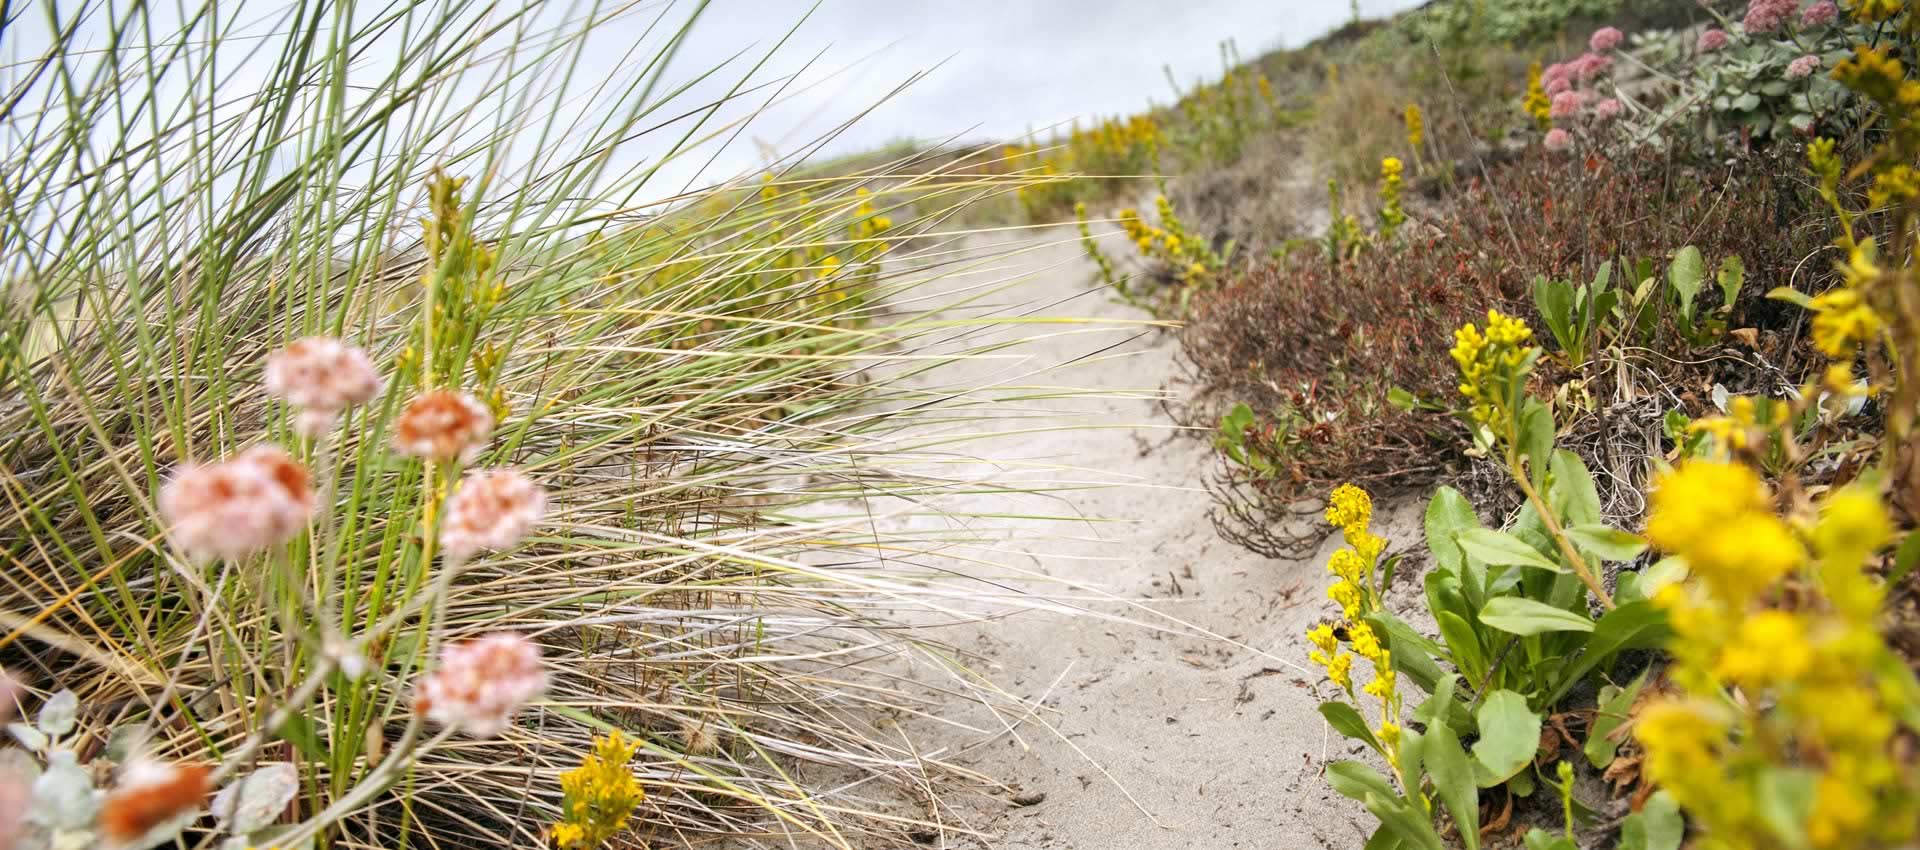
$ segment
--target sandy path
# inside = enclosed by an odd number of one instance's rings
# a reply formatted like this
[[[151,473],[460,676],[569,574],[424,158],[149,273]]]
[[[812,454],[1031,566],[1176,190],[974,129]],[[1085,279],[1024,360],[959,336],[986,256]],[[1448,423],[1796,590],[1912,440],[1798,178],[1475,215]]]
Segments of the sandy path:
[[[1262,559],[1218,538],[1208,519],[1202,477],[1212,462],[1205,436],[1178,432],[1154,398],[1176,378],[1176,339],[1158,331],[1034,327],[1011,332],[1030,337],[1021,365],[970,366],[977,379],[1002,380],[1040,365],[1067,364],[1036,381],[1097,391],[1096,395],[1052,404],[1064,429],[1029,433],[1035,422],[1010,417],[984,426],[1008,431],[964,448],[995,465],[994,481],[1095,483],[1091,489],[1009,505],[1004,495],[968,507],[1011,513],[1068,512],[1112,522],[1027,522],[1006,542],[1031,554],[1021,566],[1067,585],[1051,592],[1081,599],[1090,616],[1033,612],[945,632],[989,678],[1023,698],[1039,700],[1045,725],[1028,720],[1012,732],[986,736],[922,721],[908,724],[920,745],[958,753],[951,760],[1013,786],[947,796],[918,815],[992,837],[940,832],[919,836],[930,847],[1059,848],[1358,848],[1372,829],[1371,817],[1327,788],[1319,772],[1323,756],[1344,757],[1353,750],[1324,732],[1309,685],[1302,632],[1328,611],[1321,557],[1303,563]],[[1070,228],[1052,228],[1020,239],[1021,254],[994,262],[992,278],[1022,278],[994,300],[1004,309],[1121,320],[1147,318],[1097,288]],[[982,729],[1000,729],[1001,719],[978,710],[949,718]],[[1112,614],[1174,630],[1170,633],[1097,616]],[[1109,601],[1072,587],[1097,588]]]

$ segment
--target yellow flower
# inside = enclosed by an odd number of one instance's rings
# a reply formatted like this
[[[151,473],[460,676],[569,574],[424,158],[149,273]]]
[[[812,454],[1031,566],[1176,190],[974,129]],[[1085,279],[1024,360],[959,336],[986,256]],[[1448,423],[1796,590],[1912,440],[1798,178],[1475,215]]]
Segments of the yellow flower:
[[[1390,652],[1381,651],[1375,678],[1364,688],[1364,692],[1379,699],[1384,703],[1390,701],[1395,692],[1396,675],[1390,664]]]
[[[1349,630],[1351,644],[1355,653],[1371,662],[1379,663],[1384,651],[1369,623],[1363,621],[1354,623]]]
[[[1764,611],[1748,618],[1740,625],[1735,640],[1724,649],[1714,672],[1725,679],[1745,685],[1756,686],[1795,680],[1806,673],[1814,661],[1806,624],[1797,615],[1781,611]]]
[[[1829,773],[1822,776],[1818,783],[1812,812],[1807,825],[1807,835],[1816,847],[1825,848],[1857,847],[1866,845],[1866,831],[1874,810],[1873,800],[1850,778]]]
[[[1360,587],[1354,582],[1343,580],[1329,587],[1328,596],[1341,606],[1343,617],[1350,620],[1357,618],[1363,612],[1364,594]]]
[[[1307,636],[1310,643],[1317,647],[1324,653],[1333,653],[1338,644],[1331,625],[1323,623],[1308,631]]]
[[[590,850],[605,843],[627,827],[632,813],[644,798],[644,792],[628,766],[638,746],[616,730],[604,737],[594,739],[591,751],[583,757],[580,766],[561,774],[563,820],[554,826],[553,836],[559,846],[568,850]]]
[[[1355,550],[1342,548],[1330,556],[1327,567],[1330,573],[1343,580],[1358,585],[1365,584],[1369,569],[1369,562],[1363,559]]]
[[[1808,307],[1816,313],[1811,327],[1816,348],[1829,357],[1839,358],[1851,354],[1857,344],[1872,342],[1884,323],[1876,312],[1855,288],[1848,286],[1838,287],[1812,299]]]
[[[1751,469],[1734,463],[1694,460],[1660,477],[1650,498],[1651,511],[1646,529],[1647,537],[1659,548],[1681,556],[1720,598],[1739,606],[1801,562],[1805,553],[1789,528],[1770,512],[1764,485]]]
[[[1325,513],[1325,517],[1330,526],[1343,529],[1354,526],[1364,528],[1370,525],[1372,514],[1372,504],[1369,494],[1364,490],[1352,484],[1342,484],[1330,495]]]
[[[1351,691],[1351,665],[1353,656],[1337,653],[1326,653],[1316,650],[1309,653],[1310,660],[1326,668],[1328,679],[1344,690]]]
[[[1397,762],[1398,745],[1401,739],[1401,728],[1396,724],[1389,722],[1383,722],[1375,734],[1389,755],[1389,759]]]
[[[1409,103],[1404,110],[1404,117],[1407,129],[1407,141],[1412,148],[1418,149],[1424,140],[1424,123],[1422,114],[1418,105]]]
[[[1892,539],[1894,530],[1880,497],[1866,487],[1857,485],[1845,488],[1827,498],[1821,507],[1821,516],[1812,534],[1815,547],[1823,557],[1850,562],[1856,565]]]

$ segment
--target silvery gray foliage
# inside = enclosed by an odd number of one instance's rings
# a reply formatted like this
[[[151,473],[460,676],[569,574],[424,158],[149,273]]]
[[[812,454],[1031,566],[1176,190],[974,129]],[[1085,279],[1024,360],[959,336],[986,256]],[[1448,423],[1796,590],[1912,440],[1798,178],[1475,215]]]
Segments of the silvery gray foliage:
[[[16,850],[88,850],[104,846],[94,829],[107,790],[95,786],[95,771],[81,763],[67,741],[78,725],[79,701],[71,691],[63,690],[46,700],[32,723],[17,722],[7,725],[10,735],[23,749],[6,751],[0,767],[31,783],[24,834],[15,843]],[[118,850],[143,850],[171,840],[202,814],[198,810],[190,810],[162,824],[137,839],[115,845]],[[248,812],[259,806],[249,796],[235,795],[250,805]],[[279,788],[279,782],[260,782],[257,786]]]
[[[243,850],[251,846],[282,846],[271,840],[272,825],[287,808],[298,789],[299,776],[296,768],[292,763],[278,762],[263,765],[254,771],[235,779],[215,795],[209,810],[231,836],[223,846],[227,850]]]
[[[1625,127],[1629,140],[1657,145],[1670,138],[1697,137],[1719,141],[1741,136],[1755,140],[1784,138],[1808,132],[1817,123],[1848,122],[1860,106],[1854,96],[1829,75],[1834,66],[1851,55],[1853,45],[1870,40],[1866,29],[1843,19],[1838,24],[1801,28],[1795,19],[1776,32],[1747,34],[1733,20],[1726,23],[1731,42],[1719,51],[1701,52],[1695,49],[1700,30],[1657,30],[1630,35],[1627,53],[1649,71],[1631,96],[1651,109],[1632,111]],[[1819,61],[1809,74],[1795,75],[1788,69],[1811,55]]]

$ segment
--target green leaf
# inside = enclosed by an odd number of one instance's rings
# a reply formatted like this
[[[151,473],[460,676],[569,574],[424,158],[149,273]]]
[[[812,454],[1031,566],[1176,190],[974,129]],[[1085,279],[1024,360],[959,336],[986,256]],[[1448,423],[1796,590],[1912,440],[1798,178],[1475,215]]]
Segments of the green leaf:
[[[1760,771],[1755,799],[1758,814],[1777,836],[1785,837],[1787,846],[1799,846],[1805,843],[1805,826],[1812,812],[1814,795],[1818,777],[1814,771],[1799,768],[1766,767]]]
[[[1540,716],[1529,709],[1524,696],[1509,690],[1501,689],[1488,694],[1476,713],[1480,736],[1471,753],[1481,770],[1479,785],[1484,788],[1498,785],[1523,770],[1533,759],[1538,749],[1542,722]]]
[[[1897,549],[1893,564],[1888,574],[1886,582],[1887,586],[1895,586],[1920,563],[1920,531],[1908,533]]]
[[[1362,850],[1399,850],[1402,846],[1400,839],[1393,829],[1382,823],[1363,846]]]
[[[1390,798],[1397,795],[1388,779],[1372,768],[1360,762],[1349,760],[1339,760],[1328,765],[1327,774],[1329,785],[1338,793],[1355,800],[1364,802],[1367,795],[1372,794]]]
[[[1385,635],[1395,669],[1406,675],[1425,691],[1432,692],[1436,681],[1442,676],[1442,672],[1432,659],[1446,651],[1440,644],[1418,633],[1403,621],[1388,612],[1380,611],[1369,615],[1365,618],[1380,633]]]
[[[1419,399],[1409,392],[1399,387],[1389,387],[1387,394],[1387,401],[1396,408],[1404,412],[1410,412],[1420,407]]]
[[[1344,702],[1328,701],[1320,704],[1318,710],[1334,730],[1347,737],[1369,744],[1378,752],[1383,747],[1365,720],[1356,709]]]
[[[1527,850],[1581,850],[1574,842],[1561,834],[1548,832],[1535,826],[1529,830],[1524,837],[1524,845]]]
[[[1684,837],[1684,822],[1677,804],[1668,792],[1660,791],[1650,796],[1639,812],[1628,815],[1622,822],[1620,840],[1616,850],[1678,850]]]
[[[1409,804],[1397,796],[1384,797],[1376,794],[1369,794],[1361,801],[1384,825],[1393,829],[1405,846],[1426,850],[1445,850],[1444,845],[1424,811],[1417,811]]]
[[[1553,453],[1555,426],[1550,410],[1537,401],[1528,397],[1520,407],[1519,422],[1519,448],[1522,455],[1527,460],[1529,477],[1536,490],[1544,489],[1546,474],[1550,466]]]
[[[1460,670],[1475,681],[1485,676],[1487,662],[1485,653],[1471,625],[1452,611],[1442,611],[1435,614],[1437,626],[1450,651],[1452,661]]]
[[[1551,467],[1554,477],[1552,490],[1553,506],[1569,525],[1581,525],[1599,523],[1602,519],[1601,502],[1591,474],[1577,455],[1570,451],[1559,450],[1552,453]]]
[[[1437,489],[1430,500],[1425,512],[1424,527],[1428,547],[1437,565],[1444,570],[1458,574],[1461,570],[1463,555],[1456,536],[1466,530],[1480,527],[1479,520],[1470,502],[1457,490],[1444,486]]]
[[[1598,556],[1602,559],[1616,562],[1633,560],[1647,549],[1646,541],[1633,533],[1596,523],[1577,525],[1567,529],[1567,537],[1580,549]]]
[[[1439,797],[1460,827],[1458,831],[1468,850],[1479,850],[1478,791],[1473,767],[1452,728],[1447,723],[1432,723],[1425,735],[1424,748],[1425,764]]]
[[[1812,297],[1791,287],[1781,286],[1768,291],[1765,297],[1770,300],[1784,301],[1805,308],[1809,308]]]
[[[1568,571],[1556,561],[1548,558],[1538,550],[1508,533],[1486,528],[1474,528],[1461,532],[1457,538],[1460,547],[1466,555],[1490,566],[1513,566],[1528,567],[1562,573]]]
[[[1611,763],[1620,743],[1612,738],[1613,734],[1628,719],[1627,715],[1643,687],[1646,677],[1644,672],[1625,688],[1610,688],[1602,691],[1601,699],[1597,701],[1595,716],[1589,727],[1583,751],[1590,764],[1599,769],[1604,769]]]
[[[1735,255],[1724,258],[1717,273],[1717,281],[1724,297],[1723,312],[1730,312],[1735,305],[1744,283],[1745,273],[1743,262]]]
[[[1705,280],[1705,267],[1704,260],[1698,248],[1688,245],[1677,251],[1668,269],[1668,284],[1675,294],[1681,315],[1690,320],[1693,314],[1693,303]]]
[[[1560,671],[1560,683],[1545,704],[1554,704],[1574,687],[1591,671],[1600,665],[1609,662],[1620,650],[1632,648],[1649,648],[1660,645],[1670,633],[1665,612],[1650,601],[1642,600],[1620,605],[1603,615],[1594,625],[1592,635],[1579,659]]]
[[[318,762],[328,757],[328,751],[319,739],[311,719],[305,714],[295,712],[274,732],[277,737],[291,744],[304,756]]]
[[[1502,596],[1489,601],[1479,614],[1480,621],[1487,626],[1515,635],[1526,636],[1555,632],[1592,632],[1596,625],[1587,617],[1528,598],[1513,596]]]

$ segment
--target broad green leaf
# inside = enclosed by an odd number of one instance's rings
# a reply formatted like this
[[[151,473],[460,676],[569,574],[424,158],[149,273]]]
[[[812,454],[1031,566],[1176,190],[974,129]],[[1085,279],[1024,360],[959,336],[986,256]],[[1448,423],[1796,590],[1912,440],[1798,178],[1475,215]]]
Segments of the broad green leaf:
[[[1504,596],[1490,600],[1480,613],[1479,618],[1483,624],[1514,635],[1527,636],[1553,632],[1592,632],[1596,625],[1585,616],[1523,597]]]
[[[1804,308],[1809,308],[1812,297],[1791,287],[1781,286],[1768,291],[1765,297],[1770,300],[1776,300],[1791,303]]]
[[[1460,532],[1481,526],[1470,502],[1457,490],[1444,486],[1437,489],[1430,500],[1424,516],[1424,528],[1429,549],[1439,568],[1459,574],[1463,557],[1456,537]]]
[[[1694,300],[1705,282],[1705,262],[1698,248],[1689,245],[1682,248],[1675,255],[1668,269],[1668,284],[1675,294],[1679,304],[1681,314],[1691,319]]]
[[[1320,704],[1318,710],[1334,730],[1347,737],[1369,744],[1377,751],[1381,749],[1381,745],[1365,720],[1356,709],[1344,702],[1328,701]]]
[[[1476,712],[1480,736],[1473,749],[1472,756],[1481,769],[1479,785],[1484,788],[1498,785],[1523,770],[1533,759],[1538,749],[1542,724],[1540,716],[1529,709],[1524,696],[1509,690],[1501,689],[1489,693]]]
[[[1577,525],[1567,529],[1567,537],[1582,551],[1592,553],[1607,561],[1619,562],[1633,560],[1646,550],[1647,545],[1644,539],[1630,532],[1596,523]]]
[[[1415,631],[1403,621],[1384,610],[1367,616],[1367,621],[1386,637],[1394,668],[1407,676],[1423,690],[1431,692],[1442,672],[1432,659],[1446,651],[1440,644]]]
[[[1920,531],[1908,533],[1897,549],[1893,565],[1888,574],[1886,581],[1888,586],[1895,586],[1920,563]]]
[[[1385,824],[1380,824],[1361,850],[1398,850],[1403,846],[1398,836],[1393,829]]]
[[[319,739],[310,717],[302,713],[294,713],[274,732],[277,737],[293,745],[303,756],[316,761],[324,760],[328,755],[328,751]]]
[[[1384,796],[1369,793],[1362,801],[1368,810],[1386,826],[1391,827],[1400,838],[1404,846],[1426,850],[1445,850],[1444,845],[1428,816],[1422,811],[1417,811],[1409,804],[1396,795]]]
[[[1396,796],[1393,786],[1387,778],[1371,767],[1359,762],[1350,760],[1338,760],[1328,765],[1327,774],[1329,784],[1337,793],[1363,803],[1368,793],[1390,798]]]
[[[1460,827],[1458,831],[1468,850],[1479,850],[1478,788],[1473,767],[1452,728],[1446,723],[1430,724],[1424,740],[1425,765],[1439,797]]]
[[[1667,791],[1659,791],[1649,797],[1639,812],[1628,815],[1621,823],[1620,841],[1615,850],[1678,850],[1684,837],[1684,822],[1677,804]]]
[[[1436,623],[1449,649],[1454,665],[1474,680],[1484,678],[1487,662],[1485,653],[1471,625],[1462,618],[1450,611],[1443,611],[1436,614]]]
[[[1524,845],[1527,850],[1581,850],[1576,844],[1562,834],[1548,832],[1535,826],[1529,830],[1524,837]]]
[[[1736,254],[1724,258],[1717,273],[1717,281],[1724,298],[1723,310],[1730,312],[1736,303],[1744,283],[1745,273],[1743,262]]]
[[[1622,649],[1651,648],[1662,644],[1670,632],[1665,612],[1650,601],[1641,600],[1621,605],[1603,615],[1594,625],[1592,635],[1579,659],[1559,671],[1560,684],[1549,697],[1547,704],[1555,703],[1600,665],[1608,663]]]
[[[1418,398],[1406,390],[1396,386],[1388,388],[1387,401],[1396,408],[1404,412],[1409,412],[1417,409],[1420,405]]]
[[[1587,738],[1583,746],[1583,753],[1595,768],[1604,769],[1611,763],[1618,749],[1619,742],[1611,739],[1614,732],[1628,719],[1627,715],[1644,685],[1645,672],[1624,688],[1610,687],[1603,690],[1596,706],[1596,714],[1588,729]]]
[[[1527,461],[1529,477],[1536,490],[1544,489],[1546,476],[1552,460],[1555,430],[1555,425],[1550,411],[1538,401],[1528,398],[1520,405],[1519,424],[1519,449]]]
[[[1577,455],[1570,451],[1559,450],[1552,453],[1551,466],[1554,476],[1552,491],[1554,508],[1569,526],[1599,523],[1602,518],[1600,497],[1591,474]]]
[[[1456,537],[1460,547],[1466,555],[1490,566],[1515,566],[1536,568],[1559,573],[1567,570],[1555,560],[1551,560],[1536,549],[1508,533],[1486,528],[1474,528],[1462,532]]]

